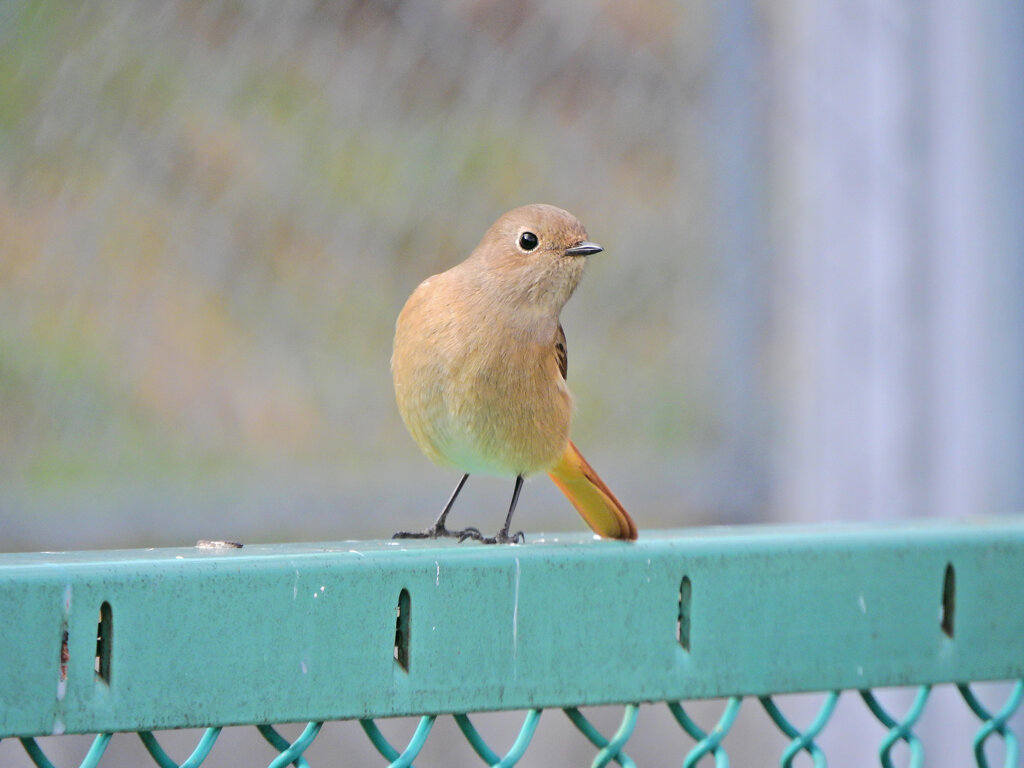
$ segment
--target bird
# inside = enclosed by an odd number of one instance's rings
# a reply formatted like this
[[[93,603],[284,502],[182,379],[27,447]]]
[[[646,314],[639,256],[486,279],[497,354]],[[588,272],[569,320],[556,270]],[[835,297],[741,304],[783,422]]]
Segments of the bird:
[[[524,543],[524,533],[509,534],[524,478],[546,471],[590,528],[604,538],[631,540],[638,538],[634,521],[569,438],[574,402],[567,384],[568,360],[566,338],[558,315],[580,282],[588,257],[603,251],[574,215],[550,204],[532,204],[515,208],[498,218],[466,260],[423,281],[412,293],[398,316],[391,364],[396,400],[403,422],[425,455],[436,464],[458,469],[464,474],[433,525],[422,531],[400,531],[394,539],[454,537],[488,543]],[[471,473],[515,479],[513,495],[503,526],[494,536],[484,536],[475,526],[451,531],[445,523],[455,501]]]

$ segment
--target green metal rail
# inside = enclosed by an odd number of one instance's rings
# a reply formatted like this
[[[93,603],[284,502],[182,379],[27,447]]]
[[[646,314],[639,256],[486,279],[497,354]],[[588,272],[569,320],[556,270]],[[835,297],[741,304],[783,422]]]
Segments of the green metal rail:
[[[986,765],[985,742],[1002,739],[1007,767],[1019,764],[1018,740],[1007,724],[1024,692],[1024,518],[956,523],[932,521],[873,526],[757,527],[645,532],[637,543],[598,541],[583,535],[531,536],[525,545],[492,547],[444,542],[354,541],[324,544],[0,555],[0,739],[18,736],[36,765],[50,765],[34,737],[66,733],[99,734],[82,766],[98,765],[111,732],[139,732],[158,766],[173,766],[151,731],[187,727],[210,728],[185,765],[200,766],[223,725],[255,724],[279,753],[270,766],[309,765],[302,755],[326,720],[359,719],[388,764],[410,766],[439,714],[453,714],[472,747],[488,765],[513,765],[527,749],[541,710],[561,707],[596,747],[595,765],[633,765],[625,750],[641,702],[664,702],[697,744],[676,762],[694,766],[705,754],[727,766],[728,732],[743,699],[754,696],[791,742],[779,763],[789,766],[800,752],[825,765],[816,741],[841,691],[856,690],[889,733],[879,749],[882,766],[895,743],[909,746],[911,765],[921,765],[923,747],[912,730],[935,683],[956,683],[979,724],[974,746],[978,765]],[[506,757],[492,752],[464,713],[526,709],[523,728]],[[801,731],[787,721],[772,696],[799,691],[830,691],[814,723]],[[730,696],[717,728],[706,734],[690,719],[680,701]],[[388,745],[373,719],[421,714],[421,725],[406,748]],[[577,708],[602,704],[625,704],[622,726],[610,737],[598,733]],[[871,689],[913,685],[919,692],[910,712],[901,718],[885,713]],[[991,713],[975,698],[969,683],[987,680],[1017,681],[1002,709]],[[270,724],[310,722],[302,736],[290,745]]]

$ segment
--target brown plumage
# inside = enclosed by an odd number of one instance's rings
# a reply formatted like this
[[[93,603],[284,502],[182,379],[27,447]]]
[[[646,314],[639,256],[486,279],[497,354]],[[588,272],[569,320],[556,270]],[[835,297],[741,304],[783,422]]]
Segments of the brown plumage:
[[[508,527],[523,477],[544,471],[558,470],[551,475],[595,531],[607,537],[635,539],[637,528],[617,500],[569,442],[573,398],[566,385],[567,349],[558,314],[579,283],[588,256],[602,249],[588,240],[586,231],[573,215],[550,205],[534,204],[515,209],[498,218],[466,261],[424,281],[413,293],[398,317],[392,366],[397,402],[405,424],[426,455],[440,465],[456,467],[468,475],[477,473],[517,478],[516,489],[505,527],[491,540],[472,529],[450,534],[443,525],[454,495],[433,528],[415,536],[456,535],[490,541],[508,541]]]

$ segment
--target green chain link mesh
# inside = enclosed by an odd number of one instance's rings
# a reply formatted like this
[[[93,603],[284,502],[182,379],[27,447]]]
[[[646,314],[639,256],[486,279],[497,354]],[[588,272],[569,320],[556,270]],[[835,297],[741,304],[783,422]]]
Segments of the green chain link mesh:
[[[979,701],[968,682],[957,686],[968,709],[981,721],[971,744],[977,768],[995,768],[986,757],[986,745],[993,739],[1002,740],[1004,751],[1003,768],[1019,768],[1019,740],[1008,724],[1024,699],[1024,681],[1016,681],[1004,704],[994,714]],[[932,686],[920,685],[906,714],[899,720],[883,707],[871,689],[858,692],[871,713],[886,730],[877,750],[880,767],[893,768],[892,749],[901,741],[910,750],[906,768],[920,768],[925,765],[925,745],[913,730],[926,709]],[[801,730],[784,715],[771,696],[757,697],[770,719],[790,741],[777,759],[781,768],[790,768],[801,751],[807,754],[814,766],[828,766],[826,753],[816,740],[828,725],[842,691],[827,692],[812,722]],[[744,698],[735,695],[727,700],[717,724],[707,733],[697,725],[680,702],[665,702],[676,722],[696,743],[688,753],[679,757],[684,768],[693,768],[709,755],[717,768],[729,768],[727,741]],[[621,723],[611,738],[605,736],[576,707],[563,710],[571,722],[597,750],[591,764],[595,768],[616,764],[625,768],[635,768],[636,762],[624,751],[638,721],[640,706],[631,703],[624,707]],[[490,768],[510,768],[520,761],[529,748],[543,710],[529,709],[509,750],[503,756],[492,750],[464,712],[452,717],[471,748]],[[437,715],[423,715],[407,745],[400,750],[389,742],[372,719],[360,720],[360,725],[389,768],[412,768],[428,739]],[[268,764],[268,768],[318,768],[302,756],[318,736],[323,723],[309,723],[295,741],[289,742],[272,725],[256,725],[259,732],[278,753]],[[153,733],[144,731],[137,733],[158,768],[201,768],[214,747],[222,728],[207,728],[189,758],[178,764],[166,754]],[[97,768],[113,734],[98,734],[77,768]],[[71,768],[51,763],[34,737],[19,739],[36,768]]]

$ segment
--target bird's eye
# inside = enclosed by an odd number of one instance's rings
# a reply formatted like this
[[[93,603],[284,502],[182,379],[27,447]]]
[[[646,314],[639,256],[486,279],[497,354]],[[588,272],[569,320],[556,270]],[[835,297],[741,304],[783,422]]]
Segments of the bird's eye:
[[[539,242],[537,235],[531,232],[527,231],[521,234],[518,241],[521,248],[526,251],[530,251],[536,248]]]

